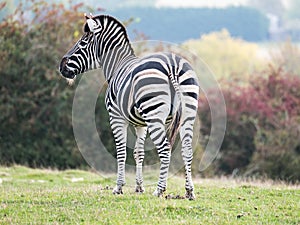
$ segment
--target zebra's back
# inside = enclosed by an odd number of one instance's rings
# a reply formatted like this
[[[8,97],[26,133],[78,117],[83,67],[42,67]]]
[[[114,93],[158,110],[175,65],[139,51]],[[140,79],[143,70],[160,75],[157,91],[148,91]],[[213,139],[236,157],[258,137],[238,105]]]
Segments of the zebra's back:
[[[140,58],[124,77],[123,81],[121,85],[118,84],[119,89],[117,91],[117,104],[123,115],[129,122],[135,125],[145,126],[146,124],[145,118],[149,117],[152,119],[157,118],[161,115],[161,110],[164,110],[163,115],[167,115],[167,117],[161,119],[169,120],[174,113],[177,105],[178,97],[175,93],[174,83],[178,85],[178,90],[181,95],[181,101],[184,101],[184,111],[188,111],[185,106],[191,107],[195,110],[197,107],[197,103],[199,88],[196,74],[195,73],[189,63],[184,59],[177,55],[169,53],[157,53]]]

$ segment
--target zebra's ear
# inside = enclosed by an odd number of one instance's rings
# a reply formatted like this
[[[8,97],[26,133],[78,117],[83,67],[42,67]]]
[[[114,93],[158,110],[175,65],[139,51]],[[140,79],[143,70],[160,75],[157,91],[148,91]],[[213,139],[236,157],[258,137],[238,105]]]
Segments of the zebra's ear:
[[[93,19],[87,19],[86,24],[87,24],[90,31],[90,32],[94,32],[95,29],[97,24],[96,23]]]
[[[92,34],[95,30],[97,24],[96,23],[92,18],[92,16],[88,17],[85,13],[86,22],[83,29],[85,33],[86,32],[92,32]]]

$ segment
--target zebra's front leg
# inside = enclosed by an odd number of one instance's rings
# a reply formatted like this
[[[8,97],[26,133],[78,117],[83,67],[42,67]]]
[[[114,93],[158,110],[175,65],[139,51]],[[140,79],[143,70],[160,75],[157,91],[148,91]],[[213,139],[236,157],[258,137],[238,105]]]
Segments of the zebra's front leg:
[[[142,169],[144,157],[144,144],[147,132],[147,127],[136,127],[135,129],[137,137],[136,140],[136,142],[134,150],[134,156],[136,163],[136,187],[135,192],[139,193],[143,193],[145,190],[143,184],[143,180]]]
[[[123,192],[122,188],[125,184],[125,172],[126,152],[126,147],[127,129],[128,125],[125,121],[121,121],[119,118],[115,119],[111,118],[111,127],[114,135],[116,147],[117,155],[117,177],[116,186],[113,190],[113,194],[123,194]]]

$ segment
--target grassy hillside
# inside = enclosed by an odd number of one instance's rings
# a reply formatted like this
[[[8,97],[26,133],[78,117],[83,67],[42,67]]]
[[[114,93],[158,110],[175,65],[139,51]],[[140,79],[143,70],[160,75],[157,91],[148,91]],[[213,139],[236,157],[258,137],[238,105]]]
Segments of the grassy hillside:
[[[16,166],[9,168],[0,168],[0,224],[135,224],[299,224],[300,192],[296,186],[274,185],[267,183],[246,183],[229,180],[197,180],[195,187],[197,196],[196,201],[189,201],[185,199],[176,199],[177,195],[182,196],[184,192],[183,178],[175,177],[170,179],[167,195],[169,199],[163,198],[157,198],[150,195],[156,186],[148,186],[144,195],[133,194],[133,187],[126,187],[124,196],[115,196],[110,193],[114,183],[113,180],[103,178],[93,173],[82,171],[67,170],[62,172],[49,170],[34,170],[23,167]]]

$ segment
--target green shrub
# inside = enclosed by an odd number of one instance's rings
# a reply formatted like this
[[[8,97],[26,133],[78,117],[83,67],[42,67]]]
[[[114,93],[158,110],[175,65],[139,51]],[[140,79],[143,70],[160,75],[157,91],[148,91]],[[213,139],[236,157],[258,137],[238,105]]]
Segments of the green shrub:
[[[79,166],[85,164],[77,149],[72,130],[71,118],[72,114],[72,100],[74,89],[66,87],[66,83],[61,80],[57,71],[59,60],[73,41],[74,37],[67,37],[66,32],[71,34],[82,25],[75,21],[82,21],[82,14],[78,12],[81,5],[76,5],[67,10],[62,4],[49,4],[44,1],[27,1],[27,7],[20,5],[14,14],[6,17],[0,24],[0,56],[1,60],[0,71],[0,81],[1,85],[0,92],[0,164],[10,164],[14,163],[32,166],[48,166],[62,168]]]

